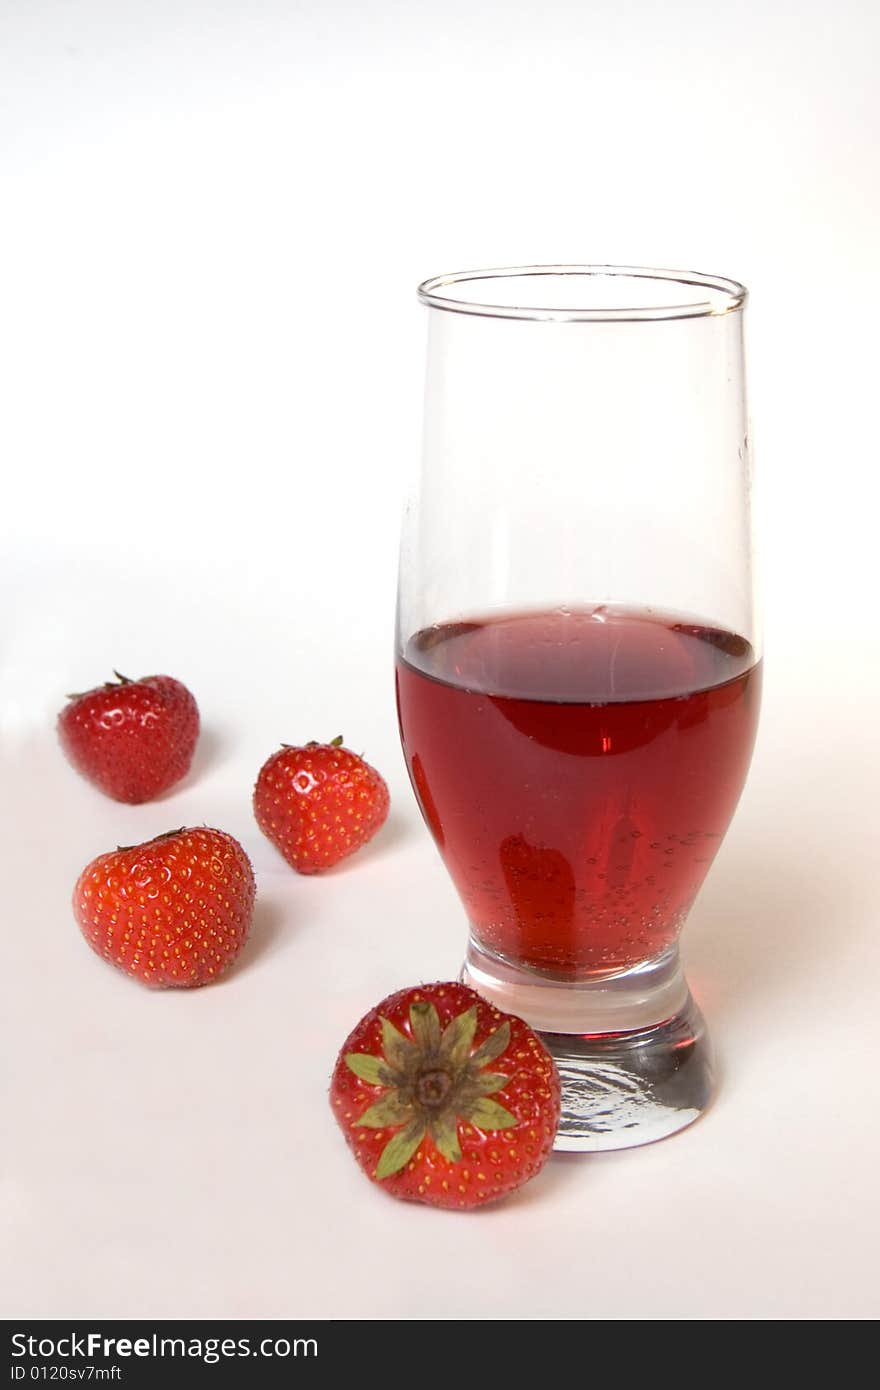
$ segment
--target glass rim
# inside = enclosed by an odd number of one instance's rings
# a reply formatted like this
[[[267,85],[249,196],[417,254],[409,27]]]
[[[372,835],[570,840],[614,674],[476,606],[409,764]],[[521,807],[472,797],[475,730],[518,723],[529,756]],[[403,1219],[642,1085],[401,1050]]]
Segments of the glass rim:
[[[724,276],[693,271],[601,264],[547,264],[462,271],[432,277],[419,284],[416,294],[422,303],[434,309],[483,317],[558,322],[646,322],[721,316],[742,310],[748,298],[748,291],[742,283]],[[551,307],[525,305],[514,302],[486,303],[479,298],[479,289],[472,295],[456,293],[459,287],[490,280],[523,279],[544,276],[569,277],[578,284],[600,277],[652,281],[654,285],[667,284],[686,288],[686,302],[666,304],[639,304],[635,302],[606,305],[574,302]]]

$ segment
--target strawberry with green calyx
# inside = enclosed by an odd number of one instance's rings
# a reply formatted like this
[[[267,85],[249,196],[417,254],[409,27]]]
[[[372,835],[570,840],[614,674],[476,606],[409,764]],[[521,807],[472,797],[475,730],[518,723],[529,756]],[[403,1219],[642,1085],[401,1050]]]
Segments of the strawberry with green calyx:
[[[200,729],[199,711],[192,693],[179,681],[163,674],[132,680],[114,671],[115,679],[88,691],[70,696],[57,721],[59,741],[69,762],[84,777],[110,797],[133,805],[154,799],[181,780],[190,768]]]
[[[169,831],[139,845],[120,847],[93,860],[82,872],[74,890],[73,913],[88,944],[99,955],[141,983],[154,988],[193,988],[217,980],[238,956],[249,934],[255,898],[254,876],[248,856],[237,840],[223,831],[204,826]]]
[[[360,849],[381,829],[389,812],[389,792],[383,777],[359,755],[342,746],[341,736],[326,744],[313,741],[302,746],[284,745],[268,758],[260,770],[253,794],[254,815],[261,830],[296,871],[306,875],[327,870]]]
[[[331,1105],[348,1142],[365,1173],[393,1196],[458,1209],[479,1206],[509,1194],[538,1173],[550,1155],[559,1121],[560,1085],[554,1062],[535,1033],[519,1018],[503,1014],[460,983],[438,983],[401,991],[382,1002],[358,1023],[339,1055],[331,1083]]]

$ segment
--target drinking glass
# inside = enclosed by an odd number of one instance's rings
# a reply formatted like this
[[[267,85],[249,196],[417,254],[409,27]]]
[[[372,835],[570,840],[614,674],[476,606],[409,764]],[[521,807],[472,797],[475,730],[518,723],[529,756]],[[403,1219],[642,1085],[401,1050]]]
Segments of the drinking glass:
[[[541,1033],[561,1072],[564,1110],[556,1147],[575,1151],[627,1147],[667,1136],[696,1119],[711,1098],[713,1064],[704,1025],[681,970],[678,936],[737,805],[750,760],[759,705],[761,670],[753,586],[750,510],[751,478],[744,385],[742,284],[714,275],[628,267],[566,265],[465,272],[429,279],[418,288],[429,322],[422,467],[403,525],[396,650],[397,701],[403,747],[415,796],[464,907],[470,928],[462,979],[501,1009],[520,1015]]]

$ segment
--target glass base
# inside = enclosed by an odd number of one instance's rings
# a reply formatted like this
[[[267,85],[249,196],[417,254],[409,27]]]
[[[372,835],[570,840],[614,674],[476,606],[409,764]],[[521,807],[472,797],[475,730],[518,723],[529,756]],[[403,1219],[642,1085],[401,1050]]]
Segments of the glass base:
[[[635,969],[585,981],[564,981],[535,973],[491,955],[471,939],[461,979],[505,1012],[520,1015],[536,1029],[557,1063],[562,1085],[562,1114],[555,1150],[585,1152],[635,1147],[664,1138],[693,1123],[708,1106],[713,1090],[712,1054],[703,1019],[687,988],[676,947]]]

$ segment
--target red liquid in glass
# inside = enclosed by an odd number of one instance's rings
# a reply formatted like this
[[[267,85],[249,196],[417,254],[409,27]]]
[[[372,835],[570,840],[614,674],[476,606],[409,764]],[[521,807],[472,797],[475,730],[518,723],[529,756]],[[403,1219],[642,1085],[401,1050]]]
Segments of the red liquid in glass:
[[[729,632],[660,613],[609,607],[516,614],[431,627],[413,636],[397,665],[398,711],[405,755],[418,801],[468,913],[474,934],[483,946],[510,961],[567,978],[629,968],[655,956],[673,942],[716,853],[742,790],[753,746],[760,692],[760,667],[747,640]]]

